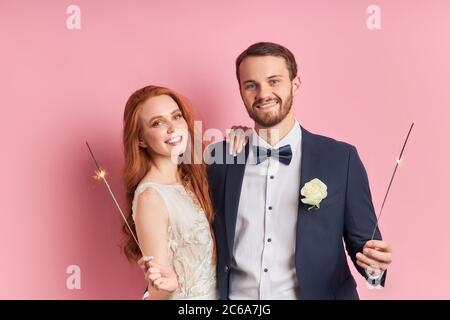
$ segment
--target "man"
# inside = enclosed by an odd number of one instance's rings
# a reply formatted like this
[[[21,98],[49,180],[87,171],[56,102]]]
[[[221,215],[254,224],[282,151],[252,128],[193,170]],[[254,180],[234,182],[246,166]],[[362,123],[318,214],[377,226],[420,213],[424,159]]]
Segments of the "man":
[[[236,59],[236,72],[242,99],[249,115],[256,122],[249,141],[240,154],[230,155],[231,146],[224,141],[210,146],[212,164],[208,167],[209,185],[216,214],[215,223],[215,233],[217,248],[217,279],[221,299],[358,299],[355,281],[350,272],[345,253],[345,249],[359,272],[367,278],[366,269],[370,266],[379,268],[383,271],[379,277],[383,287],[386,275],[385,271],[392,260],[392,251],[388,243],[381,241],[381,233],[376,229],[374,240],[370,241],[376,221],[367,175],[363,165],[354,146],[326,137],[313,134],[304,129],[295,118],[292,98],[299,93],[300,85],[295,59],[292,53],[281,45],[265,42],[253,44]]]

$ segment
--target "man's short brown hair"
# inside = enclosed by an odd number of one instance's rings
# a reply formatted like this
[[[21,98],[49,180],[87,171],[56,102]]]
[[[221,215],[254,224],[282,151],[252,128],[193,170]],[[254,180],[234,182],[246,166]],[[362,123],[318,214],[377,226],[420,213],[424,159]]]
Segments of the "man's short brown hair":
[[[269,56],[273,56],[280,57],[284,58],[288,68],[289,72],[290,80],[293,80],[297,75],[297,64],[294,56],[291,51],[284,47],[278,44],[269,42],[260,42],[252,45],[245,50],[237,57],[236,62],[236,74],[239,84],[240,80],[239,67],[243,60],[248,57]]]

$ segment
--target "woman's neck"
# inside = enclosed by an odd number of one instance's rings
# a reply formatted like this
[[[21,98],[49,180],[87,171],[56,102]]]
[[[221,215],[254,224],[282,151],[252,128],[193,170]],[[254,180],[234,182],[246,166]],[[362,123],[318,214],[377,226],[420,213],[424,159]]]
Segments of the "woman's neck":
[[[178,171],[178,165],[174,163],[170,157],[158,157],[153,159],[152,158],[150,165],[150,169],[144,179],[148,179],[157,182],[167,184],[175,184],[182,183]]]

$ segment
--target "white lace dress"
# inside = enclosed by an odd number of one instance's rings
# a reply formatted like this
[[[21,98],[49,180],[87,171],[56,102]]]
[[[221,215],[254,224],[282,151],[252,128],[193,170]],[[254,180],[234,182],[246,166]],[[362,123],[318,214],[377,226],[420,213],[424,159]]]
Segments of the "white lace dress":
[[[178,277],[179,288],[171,295],[171,299],[188,299],[213,300],[218,298],[216,286],[216,267],[211,262],[213,251],[213,241],[209,225],[203,210],[198,204],[196,197],[191,191],[187,191],[183,186],[178,184],[168,185],[160,184],[152,182],[147,182],[141,184],[136,188],[132,205],[133,220],[135,216],[138,195],[148,188],[152,188],[158,192],[166,204],[169,217],[168,233],[169,239],[168,252],[170,260]]]

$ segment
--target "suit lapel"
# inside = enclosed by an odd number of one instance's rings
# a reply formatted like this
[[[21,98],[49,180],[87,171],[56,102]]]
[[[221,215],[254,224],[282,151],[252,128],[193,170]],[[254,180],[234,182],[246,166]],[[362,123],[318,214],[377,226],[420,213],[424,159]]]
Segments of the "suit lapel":
[[[225,192],[225,222],[226,226],[227,242],[230,256],[231,258],[233,250],[234,244],[234,240],[236,225],[237,215],[241,192],[246,163],[248,156],[250,143],[247,143],[245,147],[245,163],[227,165],[226,183]],[[230,161],[236,161],[236,157],[232,160],[230,159],[227,152],[227,160]]]
[[[317,177],[318,177],[320,166],[320,160],[318,148],[314,135],[309,132],[302,127],[301,126],[302,132],[301,158],[300,179],[300,189],[304,186],[307,182]],[[299,200],[298,220],[297,227],[297,245],[302,244],[301,238],[304,233],[308,219],[304,219],[305,215],[308,211],[308,206]],[[300,191],[299,189],[299,197],[300,195]]]

